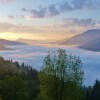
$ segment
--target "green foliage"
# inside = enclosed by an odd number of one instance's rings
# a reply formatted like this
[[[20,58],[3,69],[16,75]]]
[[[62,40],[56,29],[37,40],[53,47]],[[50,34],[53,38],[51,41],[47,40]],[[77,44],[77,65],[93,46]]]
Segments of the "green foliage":
[[[14,63],[10,61],[6,61],[4,60],[0,66],[0,79],[2,79],[8,75],[11,75],[9,76],[14,75],[19,73],[18,70],[18,69]]]
[[[93,87],[91,94],[91,98],[90,96],[91,100],[100,100],[100,81],[96,80]]]
[[[1,96],[3,100],[27,100],[28,96],[28,94],[25,88],[25,87],[24,83],[22,79],[18,77],[8,77],[4,80],[2,80],[0,86]]]
[[[83,87],[82,89],[83,99],[81,100],[100,100],[100,81],[98,80],[96,80],[93,86]]]
[[[2,57],[0,57],[0,65],[4,62],[4,58]]]
[[[64,99],[69,100],[79,100],[80,98],[80,88],[82,84],[83,78],[83,76],[84,72],[83,74],[81,59],[80,61],[79,57],[71,55],[67,55],[65,50],[59,49],[58,50],[53,52],[49,52],[47,56],[45,57],[43,65],[40,74],[39,72],[40,88],[40,92],[39,97],[43,99],[44,100],[66,100]],[[77,91],[77,95],[76,93]]]
[[[36,97],[39,91],[38,86],[39,86],[39,82],[37,74],[38,74],[38,71],[34,69],[30,66],[25,66],[25,65],[23,62],[21,66],[17,61],[15,62],[14,63],[11,59],[11,61],[8,61],[4,60],[1,56],[0,59],[0,98],[1,100],[1,96],[3,100],[34,100]],[[15,97],[17,98],[14,98]]]
[[[37,96],[39,92],[38,85],[39,87],[39,83],[35,80],[28,80],[25,82],[27,90],[29,94],[28,100],[35,100],[35,99]]]

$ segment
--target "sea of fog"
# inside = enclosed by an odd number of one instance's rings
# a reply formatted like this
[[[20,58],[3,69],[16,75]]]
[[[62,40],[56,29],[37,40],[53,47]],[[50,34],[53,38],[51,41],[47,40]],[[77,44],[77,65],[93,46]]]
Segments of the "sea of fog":
[[[55,49],[61,48],[66,49],[67,53],[75,55],[80,56],[81,59],[83,64],[83,68],[85,73],[84,80],[84,84],[87,85],[93,85],[93,84],[96,79],[100,79],[100,52],[94,52],[81,49],[78,48],[73,46],[48,46],[50,47],[44,46],[38,46],[22,45],[18,46],[20,45],[16,46],[11,46],[9,47],[13,49],[11,50],[4,50],[0,51],[0,56],[4,57],[7,60],[13,59],[13,61],[17,61],[21,63],[23,62],[27,65],[28,65],[32,66],[38,70],[40,70],[41,66],[42,66],[43,60],[48,51],[57,50]]]

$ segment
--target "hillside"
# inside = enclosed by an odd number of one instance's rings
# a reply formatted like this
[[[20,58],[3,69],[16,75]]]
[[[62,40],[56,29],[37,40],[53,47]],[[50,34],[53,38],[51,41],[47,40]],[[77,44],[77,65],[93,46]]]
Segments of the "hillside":
[[[23,45],[24,43],[13,41],[2,39],[0,39],[0,45],[6,46],[7,44],[7,46],[10,45]]]
[[[56,42],[48,40],[38,40],[26,39],[20,38],[15,41],[18,42],[19,42],[32,45],[43,44],[52,44],[56,43]]]
[[[77,47],[84,49],[94,51],[100,51],[100,37],[86,44],[79,46]]]
[[[15,45],[24,45],[24,43],[13,41],[2,39],[0,39],[0,50],[12,50],[6,46]]]
[[[98,38],[99,36],[100,38],[100,29],[91,29],[93,30],[89,30],[81,34],[75,36],[67,40],[65,38],[65,40],[61,42],[61,44],[68,45],[82,45],[90,42]]]

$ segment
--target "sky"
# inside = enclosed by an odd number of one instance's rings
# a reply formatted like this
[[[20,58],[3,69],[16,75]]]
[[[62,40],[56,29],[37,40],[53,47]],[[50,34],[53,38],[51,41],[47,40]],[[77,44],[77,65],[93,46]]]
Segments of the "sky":
[[[10,40],[16,40],[19,38],[37,40],[41,40],[56,41],[66,39],[81,33],[87,30],[96,28],[100,28],[100,0],[0,0],[0,38],[2,38]]]

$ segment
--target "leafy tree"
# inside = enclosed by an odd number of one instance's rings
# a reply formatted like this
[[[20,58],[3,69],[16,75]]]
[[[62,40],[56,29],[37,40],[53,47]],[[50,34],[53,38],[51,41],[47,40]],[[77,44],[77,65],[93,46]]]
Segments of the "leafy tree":
[[[41,72],[39,73],[40,87],[40,92],[39,97],[43,99],[44,100],[66,100],[64,99],[69,100],[79,100],[80,98],[80,88],[82,84],[83,76],[82,64],[80,58],[76,56],[66,54],[66,51],[62,49],[58,49],[57,51],[49,52],[47,56],[45,57],[43,65],[41,69]]]

